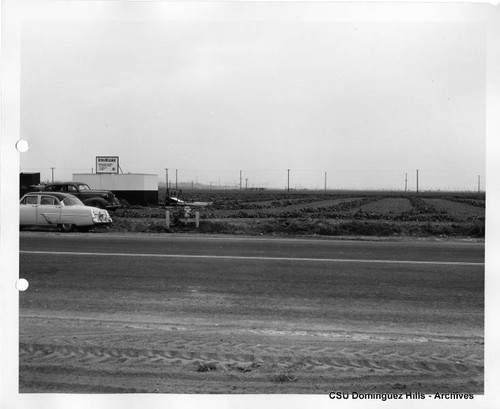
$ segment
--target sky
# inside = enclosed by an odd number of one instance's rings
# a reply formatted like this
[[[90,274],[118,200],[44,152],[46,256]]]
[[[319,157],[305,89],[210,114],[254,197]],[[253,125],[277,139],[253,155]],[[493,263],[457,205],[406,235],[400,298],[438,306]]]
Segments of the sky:
[[[172,181],[178,168],[179,181],[238,185],[241,171],[247,186],[286,187],[289,168],[291,188],[323,188],[326,182],[328,188],[366,188],[399,189],[414,189],[417,169],[421,189],[477,189],[478,177],[485,183],[486,121],[486,27],[474,21],[372,21],[365,19],[338,20],[326,18],[320,6],[310,19],[263,18],[247,19],[233,7],[231,13],[190,18],[164,19],[67,18],[30,20],[23,24],[21,42],[21,137],[30,143],[30,150],[21,156],[21,172],[41,172],[43,180],[51,177],[51,166],[57,179],[72,179],[72,173],[92,172],[97,155],[119,156],[122,172],[158,174],[160,183],[165,181],[165,167]]]

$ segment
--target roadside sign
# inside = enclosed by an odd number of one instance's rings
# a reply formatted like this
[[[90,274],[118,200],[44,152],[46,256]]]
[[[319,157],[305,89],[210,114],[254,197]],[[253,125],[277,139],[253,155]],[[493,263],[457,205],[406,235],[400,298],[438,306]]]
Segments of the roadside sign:
[[[119,174],[119,156],[96,156],[96,174],[103,173],[114,173]]]

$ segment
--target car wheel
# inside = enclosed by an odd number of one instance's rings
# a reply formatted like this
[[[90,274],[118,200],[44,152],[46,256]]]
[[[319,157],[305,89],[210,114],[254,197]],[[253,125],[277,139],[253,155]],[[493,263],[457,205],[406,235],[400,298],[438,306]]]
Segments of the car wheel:
[[[74,230],[75,226],[72,224],[68,223],[64,223],[58,226],[62,232],[70,232]]]

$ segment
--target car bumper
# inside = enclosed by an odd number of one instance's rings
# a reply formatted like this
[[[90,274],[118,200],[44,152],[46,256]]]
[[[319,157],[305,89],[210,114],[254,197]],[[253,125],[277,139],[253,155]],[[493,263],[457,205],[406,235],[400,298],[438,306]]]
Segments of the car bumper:
[[[111,224],[112,222],[112,220],[110,219],[106,221],[102,220],[103,221],[99,220],[95,220],[93,221],[94,225],[104,225]]]
[[[92,210],[92,220],[94,224],[95,225],[99,225],[112,223],[112,219],[109,214],[106,210],[99,210],[95,209],[97,210]]]

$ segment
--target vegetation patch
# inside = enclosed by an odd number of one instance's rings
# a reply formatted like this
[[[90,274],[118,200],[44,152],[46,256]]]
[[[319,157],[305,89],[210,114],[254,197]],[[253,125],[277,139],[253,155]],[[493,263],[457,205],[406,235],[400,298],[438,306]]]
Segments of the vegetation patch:
[[[462,237],[485,238],[485,224],[480,222],[405,222],[381,220],[329,220],[272,218],[264,219],[234,219],[202,220],[198,229],[193,224],[172,226],[167,228],[164,220],[155,220],[138,218],[132,219],[123,219],[117,218],[109,229],[96,229],[96,233],[107,231],[149,233],[187,233],[210,234],[261,235],[298,236],[316,236],[385,237],[398,236],[429,237],[433,236],[446,237]]]
[[[485,209],[485,199],[464,198],[456,197],[447,197],[446,200],[451,201],[457,202],[458,203],[462,203],[473,206]]]

